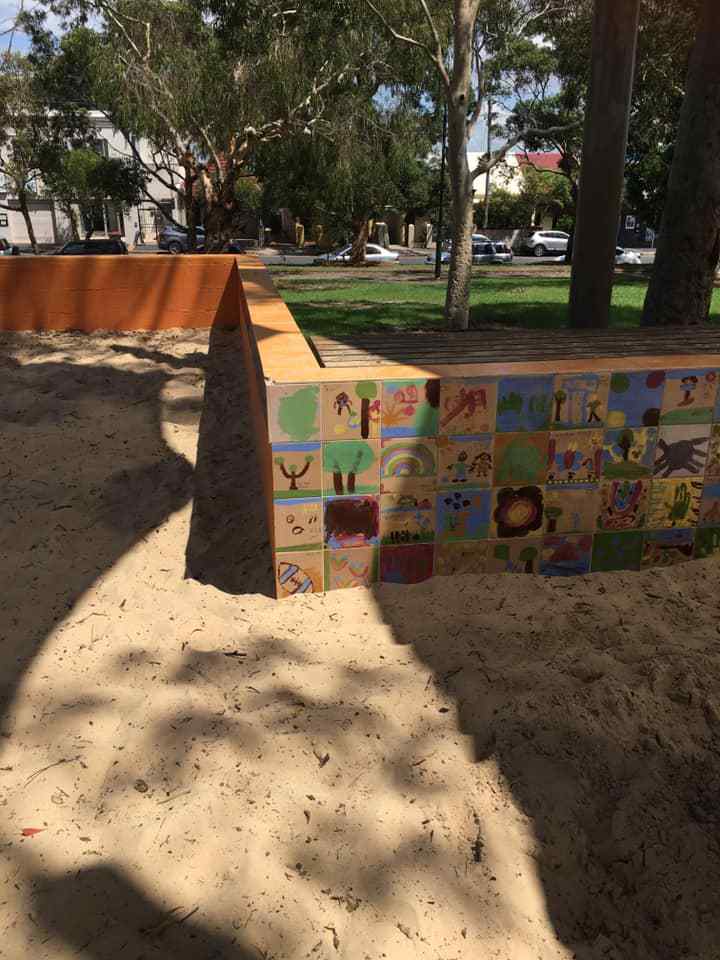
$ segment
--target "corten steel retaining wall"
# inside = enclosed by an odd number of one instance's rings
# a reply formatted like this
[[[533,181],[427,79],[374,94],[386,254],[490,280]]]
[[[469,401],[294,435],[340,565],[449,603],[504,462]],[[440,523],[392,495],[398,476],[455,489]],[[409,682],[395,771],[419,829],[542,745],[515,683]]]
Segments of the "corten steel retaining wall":
[[[436,575],[487,572],[527,572],[562,575],[666,565],[720,552],[720,355],[666,355],[492,363],[322,367],[261,264],[243,260],[239,263],[249,368],[255,374],[258,398],[265,394],[262,423],[265,473],[272,481],[271,523],[278,596],[382,582],[411,583]]]
[[[234,257],[225,255],[190,256],[135,255],[131,256],[35,257],[0,258],[0,330],[15,331],[107,330],[112,331],[152,330],[175,328],[209,327],[216,323],[237,323],[238,283]]]

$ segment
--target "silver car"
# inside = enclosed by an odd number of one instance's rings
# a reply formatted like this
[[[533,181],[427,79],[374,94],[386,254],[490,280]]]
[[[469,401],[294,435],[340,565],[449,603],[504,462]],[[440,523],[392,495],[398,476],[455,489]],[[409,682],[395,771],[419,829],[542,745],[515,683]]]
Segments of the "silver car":
[[[486,243],[473,243],[472,252],[472,260],[473,264],[497,263],[512,264],[513,260],[513,252],[506,244],[499,242],[488,242]]]
[[[376,244],[368,243],[366,246],[365,261],[369,263],[390,263],[395,262],[400,258],[397,252],[388,250]],[[328,263],[342,263],[349,262],[352,248],[351,244],[337,250],[315,258],[312,263],[315,265],[322,265]]]
[[[569,234],[563,231],[557,230],[536,230],[524,243],[527,250],[537,257],[544,257],[553,253],[565,253],[567,249],[569,238]]]

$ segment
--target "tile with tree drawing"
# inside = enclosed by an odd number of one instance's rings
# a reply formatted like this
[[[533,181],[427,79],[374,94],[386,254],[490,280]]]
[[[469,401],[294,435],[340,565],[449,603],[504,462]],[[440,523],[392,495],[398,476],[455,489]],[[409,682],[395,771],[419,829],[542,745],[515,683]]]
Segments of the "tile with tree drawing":
[[[309,443],[305,444],[277,444],[272,447],[273,499],[309,498],[321,496],[322,489],[321,472],[321,443]]]
[[[350,495],[379,492],[380,479],[380,441],[373,439],[368,440],[341,440],[324,443],[322,460],[323,472],[323,492],[326,497]]]
[[[535,432],[549,429],[554,378],[551,374],[547,376],[522,376],[501,378],[498,385],[496,431],[500,433],[528,431]]]
[[[328,441],[341,439],[358,440],[380,437],[381,383],[369,380],[363,381],[326,384],[322,386],[322,426],[323,438]]]
[[[494,462],[493,481],[495,486],[526,483],[541,484],[545,482],[548,460],[548,444],[549,436],[547,432],[540,433],[519,433],[497,434],[495,438],[493,458]]]
[[[552,407],[550,426],[552,430],[602,427],[606,421],[609,386],[609,374],[581,374],[556,376],[553,384]]]
[[[599,488],[597,484],[577,484],[579,485],[546,486],[544,502],[545,531],[549,534],[582,533],[592,533],[596,529],[599,499]]]
[[[657,438],[657,428],[626,427],[608,430],[604,433],[603,448],[603,477],[607,479],[638,479],[652,476]]]
[[[320,439],[320,386],[314,385],[270,384],[267,388],[268,418],[268,428],[270,441],[274,444],[283,442],[302,443]]]
[[[535,537],[522,540],[488,540],[486,568],[488,573],[524,573],[535,574],[539,573],[543,539]]]

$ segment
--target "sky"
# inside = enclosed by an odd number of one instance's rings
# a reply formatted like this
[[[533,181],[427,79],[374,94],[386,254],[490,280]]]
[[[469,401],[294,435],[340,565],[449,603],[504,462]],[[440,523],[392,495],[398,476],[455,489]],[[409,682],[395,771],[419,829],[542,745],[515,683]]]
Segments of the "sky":
[[[11,28],[19,7],[19,0],[0,0],[0,34]],[[16,32],[12,39],[12,49],[22,53],[28,49],[28,40],[22,33]],[[8,35],[0,36],[0,50],[7,50],[10,39]],[[42,5],[34,0],[26,0],[25,9],[32,10]],[[51,28],[57,24],[57,18],[49,13],[47,21]]]

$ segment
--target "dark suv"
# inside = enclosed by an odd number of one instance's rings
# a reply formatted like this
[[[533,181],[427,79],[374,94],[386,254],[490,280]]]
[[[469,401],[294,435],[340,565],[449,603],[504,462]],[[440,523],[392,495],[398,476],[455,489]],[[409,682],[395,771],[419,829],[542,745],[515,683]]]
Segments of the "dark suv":
[[[158,237],[158,248],[173,254],[187,253],[189,250],[189,244],[187,231],[179,228],[171,224],[166,224],[161,231]],[[196,229],[196,252],[203,252],[204,248],[205,236],[204,230],[200,225]]]
[[[119,239],[97,239],[74,240],[66,243],[56,251],[54,255],[67,256],[90,255],[127,255],[128,251],[125,242]]]
[[[0,238],[0,256],[15,256],[20,254],[20,250],[18,246],[14,245],[10,245],[8,241],[4,238]]]

